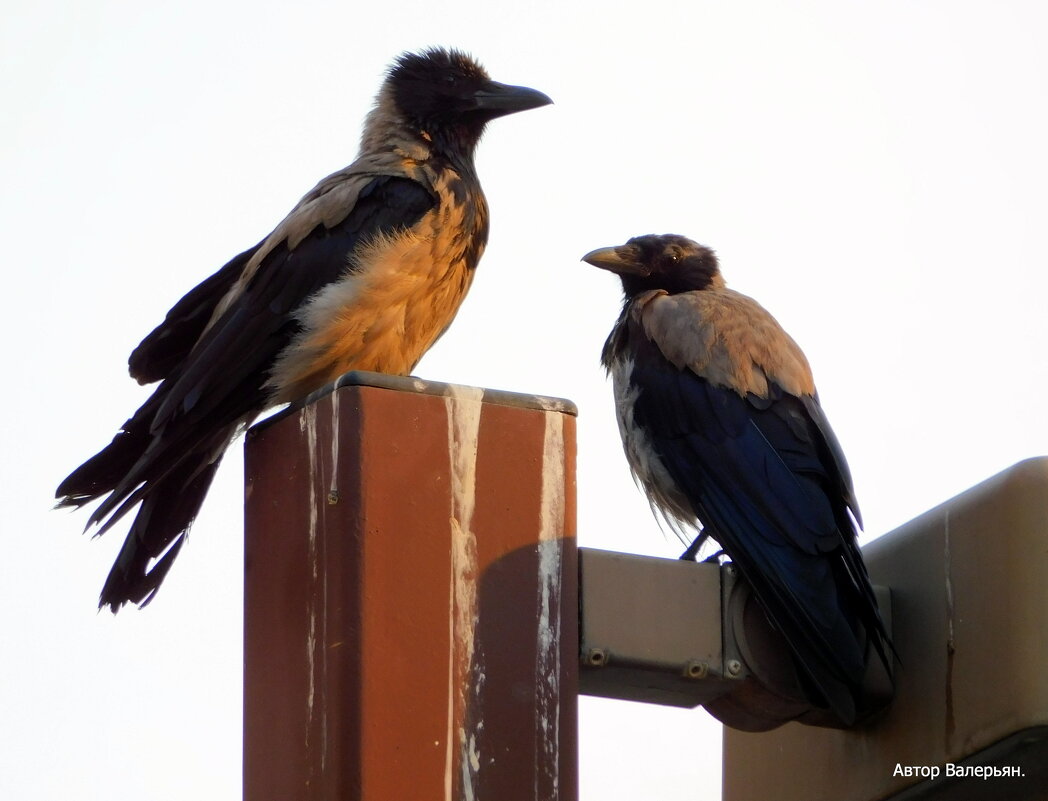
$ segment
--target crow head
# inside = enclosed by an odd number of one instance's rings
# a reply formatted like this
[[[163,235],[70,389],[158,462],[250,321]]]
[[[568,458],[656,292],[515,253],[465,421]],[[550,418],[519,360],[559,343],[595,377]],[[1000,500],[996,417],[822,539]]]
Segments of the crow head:
[[[487,122],[501,116],[538,107],[552,102],[548,96],[530,88],[501,84],[490,79],[484,69],[473,59],[460,51],[434,48],[418,53],[408,53],[399,57],[388,73],[387,85],[391,91],[394,104],[406,122],[440,149],[457,148],[469,154],[477,144]]]
[[[582,260],[592,265],[619,274],[625,295],[629,298],[649,290],[662,290],[672,294],[723,287],[724,283],[714,251],[683,236],[673,234],[636,236],[623,245],[597,249],[585,255]]]

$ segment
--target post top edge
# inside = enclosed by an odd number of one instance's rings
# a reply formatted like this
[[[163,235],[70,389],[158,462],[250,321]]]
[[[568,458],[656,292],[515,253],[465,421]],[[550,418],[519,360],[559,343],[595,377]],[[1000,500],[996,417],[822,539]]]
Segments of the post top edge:
[[[431,395],[446,397],[462,394],[456,390],[465,389],[480,390],[482,403],[578,416],[577,407],[571,400],[556,397],[527,394],[498,389],[469,387],[410,376],[398,376],[366,371],[350,371],[333,382],[303,398],[261,421],[255,427],[268,425],[311,404],[340,389],[347,387],[370,387],[405,393]]]

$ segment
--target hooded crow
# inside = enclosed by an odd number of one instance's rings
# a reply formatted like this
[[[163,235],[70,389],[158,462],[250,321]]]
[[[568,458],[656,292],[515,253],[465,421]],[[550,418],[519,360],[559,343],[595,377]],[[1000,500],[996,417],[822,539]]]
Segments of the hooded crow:
[[[57,487],[58,506],[77,507],[104,497],[88,521],[103,533],[137,505],[138,512],[100,595],[100,604],[116,611],[125,603],[151,600],[181,549],[225,450],[235,436],[266,408],[299,399],[353,369],[407,375],[452,321],[472,281],[488,237],[488,208],[475,171],[474,152],[486,124],[497,117],[551,103],[541,91],[493,82],[477,62],[457,50],[433,49],[400,56],[389,70],[364,125],[359,154],[351,165],[321,180],[261,242],[237,256],[181,299],[129,357],[130,375],[143,384],[160,382],[153,394],[121,428],[109,445],[74,471]]]
[[[619,274],[624,292],[623,309],[603,349],[602,363],[612,378],[620,432],[630,468],[655,509],[672,522],[703,526],[703,534],[716,540],[753,589],[769,620],[785,637],[812,703],[832,710],[845,724],[855,721],[870,643],[891,674],[888,640],[856,539],[861,520],[844,454],[820,406],[808,362],[795,342],[757,301],[726,288],[714,251],[676,234],[635,237],[623,245],[594,250],[583,257],[584,262]]]

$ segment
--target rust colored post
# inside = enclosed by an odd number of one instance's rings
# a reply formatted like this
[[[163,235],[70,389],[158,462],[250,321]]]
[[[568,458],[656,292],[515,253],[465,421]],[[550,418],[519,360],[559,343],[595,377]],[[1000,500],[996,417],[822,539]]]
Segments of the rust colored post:
[[[575,408],[567,402],[360,373],[345,375],[334,390],[250,431],[246,448],[244,791],[245,801],[439,799],[570,801],[577,800],[577,559],[575,541]]]

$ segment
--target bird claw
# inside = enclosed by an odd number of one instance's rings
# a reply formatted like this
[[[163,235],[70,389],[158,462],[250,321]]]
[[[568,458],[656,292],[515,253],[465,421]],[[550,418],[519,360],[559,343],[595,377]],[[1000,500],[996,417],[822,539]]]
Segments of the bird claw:
[[[698,561],[698,554],[702,547],[709,540],[709,536],[703,529],[699,534],[691,543],[681,555],[679,559],[685,561]],[[718,553],[724,553],[722,551]]]

